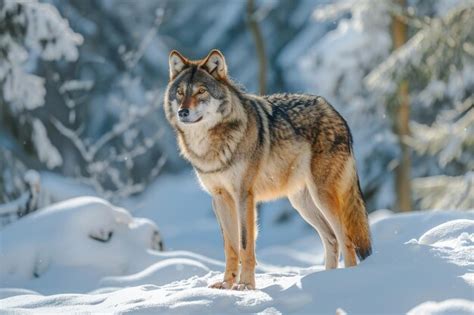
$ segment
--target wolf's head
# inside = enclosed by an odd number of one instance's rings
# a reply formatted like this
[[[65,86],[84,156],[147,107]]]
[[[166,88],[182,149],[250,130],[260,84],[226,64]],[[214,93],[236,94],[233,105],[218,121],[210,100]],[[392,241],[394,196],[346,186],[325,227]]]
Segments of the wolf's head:
[[[207,57],[201,60],[193,61],[187,59],[174,49],[169,56],[170,79],[165,98],[165,109],[167,117],[171,122],[186,127],[191,125],[212,124],[220,120],[230,112],[229,91],[226,62],[222,53],[217,50],[212,50]]]

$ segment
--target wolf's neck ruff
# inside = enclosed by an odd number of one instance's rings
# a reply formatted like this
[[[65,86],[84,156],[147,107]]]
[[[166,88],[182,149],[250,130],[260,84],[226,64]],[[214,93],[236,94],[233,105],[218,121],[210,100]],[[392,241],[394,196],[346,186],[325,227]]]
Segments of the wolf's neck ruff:
[[[219,123],[206,130],[199,130],[194,132],[187,129],[177,129],[179,134],[179,142],[182,153],[192,164],[195,169],[199,172],[205,174],[215,173],[224,171],[230,167],[237,159],[236,151],[244,137],[247,127],[241,119],[235,119],[225,122]]]

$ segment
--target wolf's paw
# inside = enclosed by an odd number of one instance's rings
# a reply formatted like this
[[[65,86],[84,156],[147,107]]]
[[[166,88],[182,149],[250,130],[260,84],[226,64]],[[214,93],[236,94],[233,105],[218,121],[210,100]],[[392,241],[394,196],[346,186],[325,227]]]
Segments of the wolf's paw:
[[[217,282],[212,284],[208,286],[209,288],[220,289],[229,289],[233,288],[234,283],[230,281],[219,281]]]
[[[255,290],[255,285],[251,284],[241,283],[237,283],[232,286],[232,290],[244,291],[251,290]]]

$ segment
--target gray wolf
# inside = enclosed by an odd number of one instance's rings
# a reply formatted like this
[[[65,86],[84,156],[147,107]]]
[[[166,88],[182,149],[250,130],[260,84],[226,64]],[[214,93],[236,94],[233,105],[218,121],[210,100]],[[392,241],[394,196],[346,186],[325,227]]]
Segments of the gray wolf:
[[[282,94],[259,96],[246,93],[229,78],[225,58],[219,50],[212,50],[205,59],[195,61],[189,60],[176,51],[172,51],[169,56],[170,80],[165,94],[164,105],[165,115],[176,133],[181,153],[192,165],[203,188],[212,195],[213,208],[221,228],[224,241],[226,265],[223,281],[210,285],[214,288],[228,288],[240,290],[255,289],[255,277],[256,203],[287,196],[292,205],[307,222],[320,234],[325,249],[325,268],[337,268],[340,248],[346,267],[357,265],[356,254],[361,261],[371,254],[371,242],[367,214],[359,183],[352,147],[352,138],[346,121],[323,97],[310,95]]]

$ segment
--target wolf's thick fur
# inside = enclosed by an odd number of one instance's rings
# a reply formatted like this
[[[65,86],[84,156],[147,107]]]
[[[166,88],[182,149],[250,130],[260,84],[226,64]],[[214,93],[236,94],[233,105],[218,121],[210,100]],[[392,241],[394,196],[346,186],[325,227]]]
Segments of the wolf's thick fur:
[[[170,80],[165,97],[165,111],[167,119],[176,131],[180,149],[183,155],[193,166],[202,185],[213,196],[213,206],[222,230],[226,257],[226,268],[223,281],[211,286],[216,288],[255,289],[255,275],[256,203],[286,196],[304,219],[317,230],[321,237],[325,250],[327,269],[337,268],[340,247],[343,252],[345,267],[357,265],[356,255],[362,260],[371,254],[371,241],[366,209],[360,189],[352,148],[352,138],[346,122],[323,97],[310,95],[282,94],[259,96],[245,93],[228,78],[224,56],[218,50],[212,50],[204,60],[190,61],[174,50],[170,55]]]

